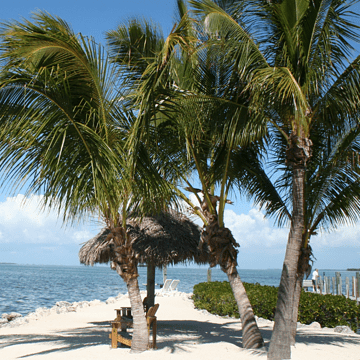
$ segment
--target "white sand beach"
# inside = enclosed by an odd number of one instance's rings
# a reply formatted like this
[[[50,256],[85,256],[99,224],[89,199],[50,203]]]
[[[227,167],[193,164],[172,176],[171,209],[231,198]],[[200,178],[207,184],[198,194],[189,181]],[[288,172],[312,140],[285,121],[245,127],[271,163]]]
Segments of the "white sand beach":
[[[133,360],[142,359],[153,360],[170,359],[224,359],[228,358],[250,360],[266,359],[266,350],[269,344],[273,323],[259,318],[258,323],[266,343],[265,349],[254,351],[241,349],[241,322],[237,319],[219,317],[204,311],[195,309],[189,294],[177,292],[171,296],[156,296],[156,302],[160,304],[158,312],[157,350],[151,350],[138,354],[131,354],[129,348],[120,346],[116,349],[110,348],[110,322],[115,316],[114,309],[123,306],[129,306],[129,300],[126,294],[103,302],[97,301],[68,304],[64,303],[50,309],[41,309],[23,318],[16,319],[0,328],[0,360],[27,359],[75,360],[84,359],[129,359]],[[315,325],[299,328],[296,346],[292,348],[292,360],[324,359],[329,360],[360,360],[360,335],[337,333],[332,329],[322,329]]]

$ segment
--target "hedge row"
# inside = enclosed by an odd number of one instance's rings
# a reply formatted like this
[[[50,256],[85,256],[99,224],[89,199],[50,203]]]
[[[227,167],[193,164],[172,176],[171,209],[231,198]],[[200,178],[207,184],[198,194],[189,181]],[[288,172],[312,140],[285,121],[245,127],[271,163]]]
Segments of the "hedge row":
[[[355,301],[347,299],[343,296],[323,295],[303,291],[300,300],[298,321],[304,324],[310,324],[315,321],[321,324],[322,327],[335,327],[339,325],[346,325],[356,332],[360,324],[360,305],[357,305]],[[229,283],[225,281],[223,282],[211,282],[201,283],[194,286],[193,297],[195,307],[206,310],[214,314],[239,318],[238,309]],[[278,288],[271,286],[263,286],[259,284],[244,283],[244,285],[256,316],[271,320],[274,319],[277,297]]]

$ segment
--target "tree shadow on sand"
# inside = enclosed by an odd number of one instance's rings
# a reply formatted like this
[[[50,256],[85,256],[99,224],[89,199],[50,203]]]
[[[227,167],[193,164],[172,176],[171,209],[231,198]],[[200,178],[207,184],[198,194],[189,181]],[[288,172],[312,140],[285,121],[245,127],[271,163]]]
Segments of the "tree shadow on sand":
[[[334,346],[343,347],[347,345],[359,345],[360,349],[360,335],[356,334],[355,336],[350,336],[342,334],[336,333],[325,333],[324,331],[322,334],[320,328],[318,332],[307,332],[309,331],[299,329],[296,336],[296,344],[301,343],[307,345],[316,344],[321,345],[325,345],[325,344]]]
[[[177,320],[175,321],[158,321],[157,338],[157,343],[158,349],[162,349],[167,348],[170,353],[186,353],[190,351],[192,347],[200,344],[217,343],[226,343],[241,347],[242,339],[241,327],[240,322],[230,321],[222,324],[199,321]],[[29,335],[19,334],[10,335],[0,338],[0,349],[15,345],[39,344],[52,346],[49,349],[21,356],[24,358],[36,355],[42,355],[79,349],[85,347],[100,345],[110,345],[109,335],[111,331],[111,326],[109,321],[103,322],[91,322],[89,327],[78,328],[65,331],[61,331],[52,335],[33,334]],[[332,334],[310,333],[300,330],[297,339],[297,343],[312,344],[327,344],[335,346],[345,346],[348,344],[358,344],[360,347],[360,336],[344,336],[336,333]],[[265,342],[265,348],[258,350],[251,350],[252,353],[257,354],[263,353],[267,350],[271,336],[272,328],[269,326],[265,328],[261,328],[261,332]]]
[[[159,349],[164,348],[168,348],[170,353],[185,352],[183,353],[189,352],[192,346],[200,344],[217,343],[228,343],[240,347],[242,343],[242,335],[240,322],[233,323],[233,321],[221,324],[209,322],[191,321],[186,320],[182,321],[176,320],[178,321],[161,321],[158,326],[158,338],[157,345]],[[261,330],[263,337],[270,337],[270,330]],[[255,350],[254,352],[264,352],[264,350]]]
[[[41,345],[51,344],[51,349],[25,355],[21,357],[24,358],[36,355],[53,353],[59,351],[65,351],[78,349],[91,346],[109,344],[110,322],[108,321],[93,323],[91,323],[93,326],[72,329],[67,331],[59,331],[55,334],[51,335],[47,334],[14,334],[0,337],[0,350],[8,346],[21,345],[26,345],[43,344]]]

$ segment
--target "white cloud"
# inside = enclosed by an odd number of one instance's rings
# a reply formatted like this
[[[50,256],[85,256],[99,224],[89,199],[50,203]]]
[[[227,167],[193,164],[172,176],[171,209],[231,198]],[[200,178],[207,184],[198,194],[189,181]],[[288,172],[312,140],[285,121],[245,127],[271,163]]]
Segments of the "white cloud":
[[[47,252],[56,252],[58,251],[58,247],[56,246],[43,246],[42,245],[41,250],[43,250]]]
[[[284,249],[286,245],[288,236],[288,228],[283,228],[281,229],[273,226],[272,222],[268,219],[265,218],[262,212],[255,208],[251,208],[247,213],[237,213],[231,209],[226,209],[224,213],[224,220],[225,226],[231,230],[234,237],[241,247],[251,247],[260,245],[268,248],[273,247]],[[192,220],[202,227],[202,222],[198,217],[192,216]],[[194,194],[190,194],[189,197],[192,202],[197,205],[198,203]]]
[[[76,231],[72,234],[72,238],[76,243],[80,243],[84,242],[88,240],[94,236],[90,231],[86,230],[79,230],[81,231]]]
[[[241,247],[251,247],[261,245],[267,247],[282,247],[286,246],[288,233],[288,229],[282,228],[277,228],[273,226],[270,220],[265,218],[262,212],[254,208],[246,214],[238,214],[231,210],[225,210],[224,217],[225,226],[227,226],[232,232],[234,237]]]
[[[4,201],[0,203],[0,243],[7,243],[58,244],[78,244],[87,240],[93,236],[89,230],[83,230],[80,226],[75,229],[69,227],[64,227],[62,223],[62,214],[58,215],[57,211],[46,209],[42,212],[41,204],[43,197],[35,195],[28,198],[20,194],[14,197],[9,197]]]
[[[28,198],[20,194],[15,197],[8,197],[5,202],[0,202],[0,225],[10,226],[13,224],[18,224],[20,223],[25,224],[30,223],[34,226],[40,227],[44,226],[44,222],[51,220],[56,220],[57,216],[55,212],[41,212],[41,203],[43,196],[39,196],[35,195]]]
[[[246,214],[238,214],[231,210],[225,210],[225,224],[232,232],[235,238],[242,247],[250,247],[256,245],[261,245],[266,247],[279,248],[285,249],[287,242],[289,232],[289,228],[279,228],[273,225],[271,220],[265,218],[262,212],[253,208]],[[331,232],[321,232],[317,235],[311,237],[311,244],[313,248],[330,247],[330,248],[343,247],[360,247],[360,222],[354,225],[343,226]]]
[[[311,243],[313,247],[322,247],[326,246],[331,247],[344,247],[342,246],[351,247],[360,247],[360,222],[354,225],[342,226],[335,230],[329,233],[325,232],[319,233],[319,235],[311,237]]]
[[[286,246],[289,232],[289,228],[279,228],[274,225],[271,220],[264,218],[263,212],[255,208],[251,208],[247,211],[236,207],[236,212],[231,209],[226,209],[224,215],[225,226],[231,230],[236,240],[241,247],[248,248],[255,246],[261,246],[275,250],[283,251]],[[343,226],[331,232],[319,232],[319,235],[311,237],[311,244],[314,249],[326,246],[331,248],[342,247],[360,247],[360,222],[355,225],[351,225]],[[196,216],[191,216],[191,219],[202,227],[202,221]],[[198,205],[196,198],[194,194],[190,194],[189,197],[194,204]]]
[[[10,252],[19,251],[22,247],[26,248],[31,247],[33,254],[27,253],[30,258],[22,261],[30,262],[37,252],[41,253],[46,250],[47,254],[53,253],[60,258],[59,263],[68,261],[65,254],[71,249],[71,253],[75,254],[73,262],[77,261],[77,248],[96,234],[101,225],[98,221],[92,224],[73,227],[63,227],[61,215],[59,219],[57,211],[50,211],[42,212],[40,206],[42,196],[33,196],[27,200],[22,194],[6,199],[0,203],[0,237],[1,251],[9,256]],[[225,210],[224,216],[225,224],[232,232],[236,240],[247,254],[254,254],[259,250],[270,254],[281,253],[285,251],[288,236],[289,228],[278,228],[274,226],[271,220],[264,218],[263,213],[255,208],[239,208],[234,207]],[[316,254],[322,249],[328,249],[340,247],[360,247],[360,224],[355,226],[345,226],[330,234],[324,233],[312,237],[311,242]],[[192,220],[202,226],[201,220],[196,216],[191,216]],[[33,261],[42,262],[42,257]],[[190,198],[195,201],[193,194]],[[13,261],[20,261],[15,257]]]

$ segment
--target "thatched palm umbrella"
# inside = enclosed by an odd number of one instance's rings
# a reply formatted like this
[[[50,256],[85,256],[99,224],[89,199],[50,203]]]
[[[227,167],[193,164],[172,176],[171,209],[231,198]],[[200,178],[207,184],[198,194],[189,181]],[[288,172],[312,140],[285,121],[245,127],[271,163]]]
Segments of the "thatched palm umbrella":
[[[148,305],[152,306],[154,302],[155,282],[155,268],[170,264],[176,264],[180,262],[193,261],[204,264],[207,263],[207,256],[206,252],[201,252],[198,248],[201,229],[185,216],[178,212],[173,211],[150,217],[128,219],[127,224],[127,229],[132,243],[132,247],[136,253],[139,263],[147,263],[147,287]],[[103,228],[98,234],[83,245],[79,252],[79,256],[80,262],[86,265],[93,265],[96,263],[107,263],[111,261],[115,258],[113,239],[108,240],[109,229]]]

